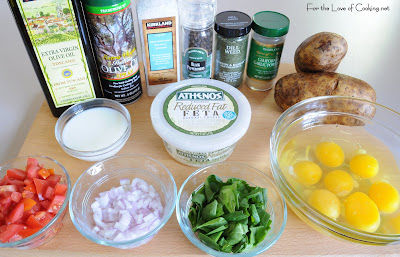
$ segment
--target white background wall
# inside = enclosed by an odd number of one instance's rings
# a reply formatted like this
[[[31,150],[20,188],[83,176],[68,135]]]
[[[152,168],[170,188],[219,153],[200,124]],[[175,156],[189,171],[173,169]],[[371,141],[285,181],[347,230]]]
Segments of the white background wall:
[[[246,13],[251,16],[259,11],[268,10],[280,12],[288,16],[291,22],[281,62],[292,63],[294,53],[298,45],[306,38],[316,33],[323,31],[335,32],[343,36],[348,41],[349,49],[337,72],[357,77],[367,82],[375,88],[378,102],[400,112],[400,100],[398,100],[400,91],[400,83],[397,76],[400,72],[399,64],[400,54],[400,0],[281,0],[277,1],[269,0],[218,0],[218,12],[229,10],[238,10]],[[19,34],[6,0],[0,0],[0,22],[2,30],[0,44],[0,163],[16,156],[43,101],[44,97]],[[389,6],[389,11],[351,11],[347,8],[357,5],[361,7],[384,7]],[[307,6],[312,7],[329,6],[329,10],[307,10]],[[346,11],[336,11],[340,7],[344,7]],[[139,34],[136,26],[136,34]]]

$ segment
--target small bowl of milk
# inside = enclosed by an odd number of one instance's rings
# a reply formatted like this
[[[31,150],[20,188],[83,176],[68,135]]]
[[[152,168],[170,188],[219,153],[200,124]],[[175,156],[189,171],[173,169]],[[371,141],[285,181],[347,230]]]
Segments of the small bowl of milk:
[[[101,98],[81,102],[72,106],[63,113],[58,120],[55,127],[55,136],[58,142],[65,152],[74,157],[80,159],[87,161],[99,161],[110,157],[116,154],[124,145],[130,136],[131,130],[131,121],[129,111],[121,104],[113,100]]]

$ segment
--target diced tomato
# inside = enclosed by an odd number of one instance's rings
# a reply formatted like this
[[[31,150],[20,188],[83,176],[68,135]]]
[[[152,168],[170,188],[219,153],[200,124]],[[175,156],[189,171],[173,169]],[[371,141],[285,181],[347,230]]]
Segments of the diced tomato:
[[[35,186],[36,188],[36,192],[38,197],[40,201],[45,200],[43,194],[44,196],[45,191],[50,184],[51,183],[45,180],[35,178],[34,181]]]
[[[30,156],[27,161],[27,164],[26,169],[27,171],[29,167],[34,166],[39,166],[38,160],[34,158],[30,158]]]
[[[38,178],[38,172],[41,168],[38,162],[35,158],[28,158],[26,169],[27,175],[28,178],[32,179],[34,178]]]
[[[6,174],[4,177],[4,178],[6,182],[6,184],[10,185],[23,186],[25,185],[23,181],[16,179],[9,178]]]
[[[55,188],[55,195],[60,195],[64,196],[65,195],[68,188],[67,185],[64,184],[60,184],[58,182]]]
[[[66,197],[65,196],[55,195],[53,199],[50,204],[49,208],[46,210],[50,213],[52,213],[57,214],[65,200]]]
[[[44,198],[51,200],[53,199],[55,193],[55,189],[53,187],[49,186],[48,186],[45,191],[44,196],[43,194]]]
[[[33,215],[29,216],[29,217],[26,222],[26,225],[32,228],[37,228],[39,229],[43,227],[42,223],[37,218],[36,219],[34,215]]]
[[[15,169],[11,169],[7,170],[7,176],[10,178],[19,180],[23,181],[27,176],[25,171],[19,169],[13,168]]]
[[[3,178],[1,179],[0,180],[0,186],[6,185],[5,184],[5,179]]]
[[[23,203],[19,203],[14,207],[10,213],[6,218],[6,222],[9,224],[15,223],[15,222],[21,218],[22,218],[24,210],[24,205]]]
[[[7,197],[3,199],[0,202],[0,212],[4,212],[6,210],[10,207],[12,202],[11,197]]]
[[[40,203],[43,207],[43,208],[47,210],[50,206],[50,201],[46,200],[42,201]]]
[[[32,198],[35,194],[34,192],[26,190],[23,190],[22,195],[23,198]]]
[[[24,205],[24,211],[26,211],[32,209],[32,207],[34,207],[37,203],[36,201],[30,198],[25,198],[21,200],[23,201],[22,202]]]
[[[22,195],[20,192],[12,192],[10,196],[11,200],[16,203],[19,203],[20,199],[21,201]]]
[[[24,211],[23,217],[22,219],[24,220],[23,224],[26,224],[27,219],[32,215],[33,215],[37,212],[32,209],[28,209],[30,210]]]
[[[25,180],[24,178],[24,183],[26,186],[34,184],[33,183],[33,179],[26,178]]]
[[[14,192],[6,191],[2,191],[4,192],[0,192],[0,200],[4,199],[5,198],[11,197],[11,194]]]
[[[23,237],[18,233],[15,235],[11,238],[10,238],[8,242],[13,242],[23,239]],[[25,229],[21,230],[22,231]]]
[[[10,239],[22,230],[26,228],[24,225],[18,224],[9,224],[11,225],[7,225],[6,230],[1,233],[0,236],[0,241],[4,243],[8,242]]]
[[[0,192],[10,191],[11,192],[16,192],[17,190],[17,186],[15,185],[2,185],[4,186],[0,186]]]
[[[51,186],[55,187],[58,182],[59,182],[62,177],[61,175],[52,175],[50,176],[45,180],[49,182]]]
[[[32,235],[40,230],[39,228],[28,228],[23,230],[22,230],[18,232],[18,236],[19,235],[23,238],[24,238],[28,237]]]
[[[36,201],[36,206],[35,204],[32,208],[35,212],[42,211],[43,211],[42,205],[41,205],[39,200],[37,196],[38,195],[34,195],[32,198],[32,200]]]
[[[48,224],[54,217],[54,216],[45,211],[41,211],[33,215],[31,215],[28,219],[26,223],[29,227],[36,228],[41,228]]]

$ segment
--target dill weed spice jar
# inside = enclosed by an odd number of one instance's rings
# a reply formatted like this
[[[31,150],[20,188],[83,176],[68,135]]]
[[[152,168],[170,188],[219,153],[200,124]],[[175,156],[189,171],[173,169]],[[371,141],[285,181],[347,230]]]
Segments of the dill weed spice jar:
[[[235,87],[239,87],[243,80],[243,73],[245,66],[248,42],[248,34],[251,29],[251,19],[247,14],[236,11],[227,11],[218,14],[215,19],[214,31],[217,33],[216,38],[215,60],[214,71],[214,79],[225,82]]]
[[[280,59],[282,52],[286,35],[288,32],[290,21],[285,15],[276,12],[264,11],[255,14],[253,17],[252,27],[253,31],[248,60],[247,73],[245,81],[250,88],[254,90],[264,91],[272,88],[274,84],[273,83],[278,71]]]
[[[178,0],[179,17],[181,25],[181,40],[182,62],[182,74],[184,79],[197,78],[211,78],[213,39],[213,28],[216,5],[216,0]]]
[[[81,0],[86,10],[86,18],[91,36],[95,54],[97,61],[104,97],[117,101],[122,104],[128,104],[136,101],[142,96],[142,91],[134,31],[133,21],[131,9],[131,0]]]

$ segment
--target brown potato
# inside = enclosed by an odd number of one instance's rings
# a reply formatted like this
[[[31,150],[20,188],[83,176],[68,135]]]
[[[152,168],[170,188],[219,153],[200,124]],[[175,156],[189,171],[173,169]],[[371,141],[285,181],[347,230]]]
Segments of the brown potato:
[[[294,59],[295,67],[298,72],[321,72],[325,71],[327,72],[331,72],[335,71],[338,67],[341,61],[347,53],[348,46],[346,40],[341,36],[337,34],[328,32],[322,32],[314,35],[308,38],[300,44],[295,53]]]
[[[278,80],[275,86],[274,98],[278,106],[285,110],[291,106],[303,100],[318,96],[346,96],[364,99],[373,102],[376,100],[376,94],[373,88],[367,83],[363,81],[346,75],[330,72],[322,72],[320,73],[293,73],[285,76]],[[375,108],[370,104],[354,100],[349,105],[348,100],[345,105],[339,101],[335,104],[323,107],[329,110],[343,111],[369,117],[373,117],[375,113]],[[334,123],[359,125],[359,122],[337,122],[337,120],[333,120],[325,123]]]

